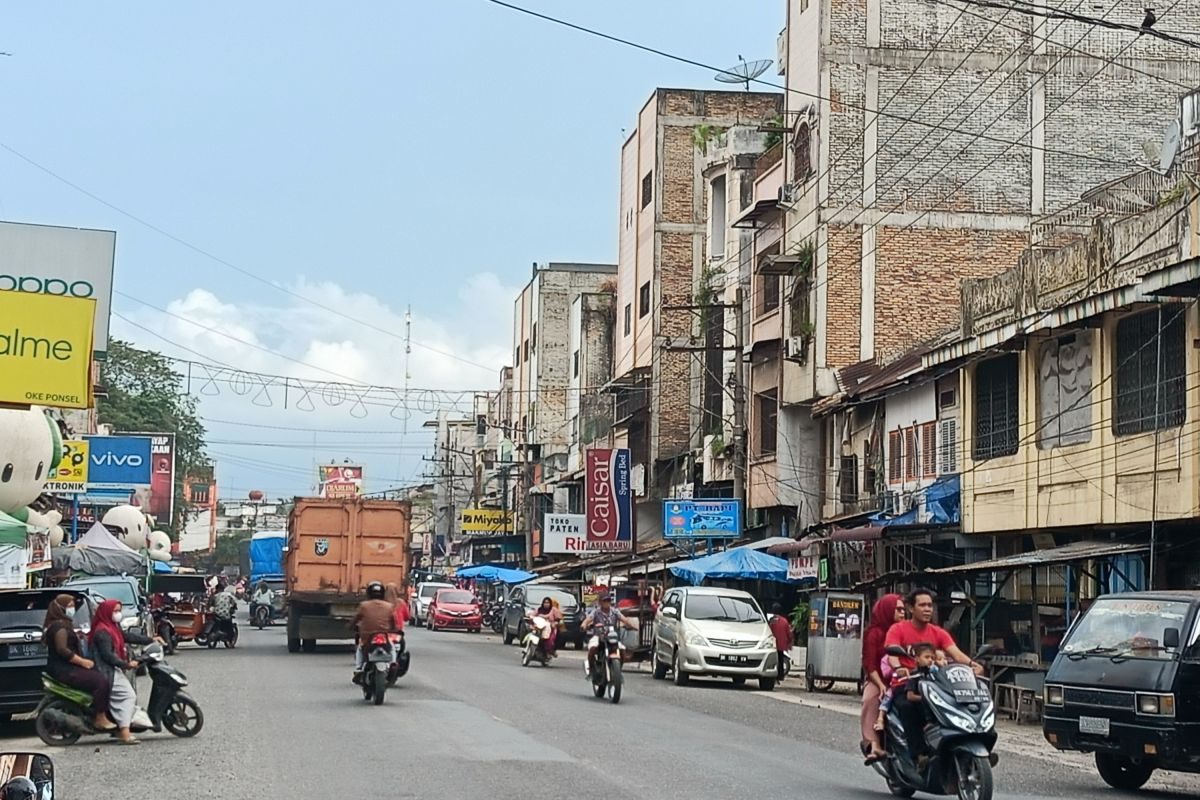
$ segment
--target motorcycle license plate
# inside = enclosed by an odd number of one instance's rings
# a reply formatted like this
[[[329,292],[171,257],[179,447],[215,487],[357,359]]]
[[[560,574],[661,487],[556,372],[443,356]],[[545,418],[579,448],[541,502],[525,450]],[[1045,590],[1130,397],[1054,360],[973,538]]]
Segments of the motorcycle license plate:
[[[725,664],[730,664],[734,665],[745,664],[749,661],[749,657],[744,655],[720,655],[719,658],[720,663]]]
[[[16,643],[7,645],[6,652],[6,658],[13,659],[44,657],[46,654],[46,649],[44,645],[40,643]]]
[[[1079,717],[1079,730],[1081,734],[1087,734],[1104,736],[1108,736],[1110,732],[1110,720],[1107,718],[1101,718],[1085,716]]]

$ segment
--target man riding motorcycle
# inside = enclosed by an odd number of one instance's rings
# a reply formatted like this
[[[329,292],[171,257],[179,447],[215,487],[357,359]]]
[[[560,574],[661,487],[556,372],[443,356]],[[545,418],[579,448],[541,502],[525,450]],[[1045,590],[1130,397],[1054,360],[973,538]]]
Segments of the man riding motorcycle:
[[[983,667],[960,650],[950,634],[944,629],[932,623],[934,611],[934,597],[931,590],[919,588],[911,592],[905,600],[909,610],[910,619],[894,623],[888,630],[884,647],[898,646],[908,650],[915,644],[930,643],[935,649],[944,651],[950,661],[970,666],[976,675],[983,675]],[[907,735],[910,756],[915,760],[923,752],[924,740],[920,733],[924,729],[925,711],[921,701],[911,701],[901,692],[896,695],[893,705],[903,724],[906,732],[916,732]],[[889,656],[889,660],[898,677],[911,675],[916,669],[915,659]]]
[[[637,625],[624,616],[620,611],[613,607],[611,594],[605,593],[599,596],[598,600],[599,606],[584,620],[583,629],[591,634],[588,643],[587,657],[585,661],[585,671],[590,674],[592,659],[601,642],[601,638],[606,632],[608,627],[619,625],[630,630],[637,630]]]
[[[366,662],[366,646],[375,634],[390,634],[396,632],[395,608],[393,604],[385,599],[386,589],[380,581],[373,581],[368,584],[366,591],[368,599],[360,603],[351,624],[356,634],[355,662],[354,681],[359,681]]]
[[[226,586],[216,593],[212,601],[213,612],[215,620],[215,624],[227,639],[233,638],[233,623],[237,607],[237,601],[231,586]]]

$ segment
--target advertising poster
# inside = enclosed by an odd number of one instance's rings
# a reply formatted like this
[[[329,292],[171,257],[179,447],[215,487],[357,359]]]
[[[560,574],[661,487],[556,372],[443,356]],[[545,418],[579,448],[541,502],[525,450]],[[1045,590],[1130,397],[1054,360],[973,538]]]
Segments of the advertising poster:
[[[29,533],[27,537],[27,550],[28,556],[27,571],[35,571],[49,569],[51,565],[50,538],[48,533]]]
[[[739,538],[741,534],[741,505],[737,499],[713,499],[707,500],[671,499],[663,501],[664,524],[663,529],[665,539],[698,538]]]
[[[824,630],[826,611],[826,598],[823,596],[815,596],[810,599],[810,606],[809,629],[810,636],[816,637],[820,637],[824,635]]]
[[[351,499],[360,496],[363,490],[363,467],[355,465],[322,465],[318,467],[319,476],[319,495],[327,499]]]
[[[461,512],[459,530],[464,533],[468,533],[474,536],[504,536],[509,535],[513,527],[513,512],[496,509],[465,509]]]
[[[8,291],[85,301],[92,306],[94,319],[89,322],[89,350],[84,353],[90,363],[92,346],[97,355],[103,356],[107,348],[115,253],[115,232],[111,231],[8,222],[0,222],[0,251],[6,255],[0,267],[0,292]]]
[[[68,297],[0,290],[0,402],[63,408],[89,408],[91,401],[92,336],[96,305],[93,300]]]
[[[543,541],[542,552],[546,554],[578,554],[587,552],[587,515],[563,514],[545,514],[544,518]]]
[[[89,452],[88,443],[83,440],[63,440],[63,456],[57,468],[47,481],[46,491],[57,494],[79,494],[85,492],[88,479]]]
[[[88,474],[87,493],[122,495],[131,495],[139,489],[150,490],[152,473],[151,437],[142,435],[124,435],[102,436],[84,436],[88,446]]]
[[[818,574],[818,557],[796,553],[789,555],[788,564],[788,579],[796,581],[811,580],[816,581]]]
[[[589,449],[586,455],[586,480],[587,526],[586,530],[587,550],[593,552],[617,552],[633,550],[634,538],[633,495],[630,479],[631,467],[631,455],[629,449]]]
[[[175,434],[151,434],[151,470],[149,502],[147,506],[148,513],[155,517],[157,523],[169,525],[173,518],[173,511],[175,476]]]
[[[843,597],[833,596],[828,599],[827,625],[825,635],[830,638],[849,639],[861,639],[864,607],[864,600],[860,597]]]

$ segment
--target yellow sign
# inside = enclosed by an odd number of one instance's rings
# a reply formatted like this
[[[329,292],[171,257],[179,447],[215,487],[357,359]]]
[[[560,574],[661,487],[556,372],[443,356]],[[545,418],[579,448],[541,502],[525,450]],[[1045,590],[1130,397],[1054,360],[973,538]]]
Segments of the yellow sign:
[[[465,533],[489,533],[495,535],[505,535],[511,532],[513,525],[513,512],[494,509],[464,509],[461,514],[460,530]]]
[[[0,402],[71,408],[88,408],[90,404],[90,376],[92,353],[92,340],[96,303],[95,299],[0,290]]]
[[[47,491],[62,493],[81,493],[85,491],[88,476],[89,454],[89,443],[85,440],[64,440],[63,445],[63,457],[55,471],[49,478],[46,485]]]

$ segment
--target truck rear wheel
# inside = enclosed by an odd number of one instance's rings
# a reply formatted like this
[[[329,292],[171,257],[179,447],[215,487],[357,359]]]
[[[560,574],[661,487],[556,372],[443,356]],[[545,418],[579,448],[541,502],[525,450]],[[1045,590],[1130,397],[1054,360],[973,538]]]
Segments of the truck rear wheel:
[[[292,614],[288,614],[286,626],[287,638],[287,648],[289,653],[298,653],[301,649],[301,641],[299,635],[299,621]]]
[[[303,652],[308,653],[316,652],[316,639],[303,639],[301,642],[301,648]]]

